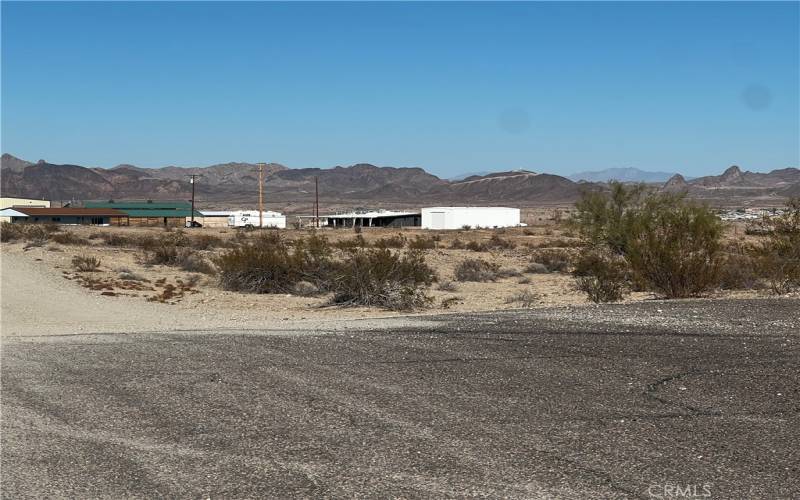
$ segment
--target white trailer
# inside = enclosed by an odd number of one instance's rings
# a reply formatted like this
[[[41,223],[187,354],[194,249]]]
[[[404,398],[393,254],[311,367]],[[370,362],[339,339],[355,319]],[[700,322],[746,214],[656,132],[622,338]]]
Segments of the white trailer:
[[[421,209],[421,227],[427,229],[460,229],[466,226],[473,228],[495,228],[520,226],[520,209],[503,207],[430,207]]]
[[[228,218],[228,227],[259,227],[259,212],[257,211],[236,211],[231,213]],[[286,216],[278,212],[268,211],[262,212],[261,223],[262,227],[269,227],[286,229]]]

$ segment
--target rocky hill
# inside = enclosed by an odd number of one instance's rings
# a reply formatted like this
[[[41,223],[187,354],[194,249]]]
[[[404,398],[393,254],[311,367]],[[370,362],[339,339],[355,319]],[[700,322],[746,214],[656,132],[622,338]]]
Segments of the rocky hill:
[[[268,164],[265,169],[265,196],[268,206],[288,210],[307,210],[314,198],[315,177],[319,181],[320,197],[326,208],[362,206],[377,207],[436,205],[506,204],[522,207],[575,202],[585,189],[604,189],[604,184],[581,181],[577,183],[563,176],[521,170],[469,176],[460,180],[444,180],[419,168],[380,167],[369,164],[358,164],[346,167],[293,169],[277,164]],[[58,201],[98,199],[189,199],[191,191],[189,175],[197,175],[196,194],[200,206],[210,208],[252,207],[258,198],[258,166],[250,163],[229,163],[190,168],[169,167],[143,168],[123,164],[112,168],[89,168],[77,165],[52,164],[43,160],[33,163],[5,154],[2,158],[0,192],[5,196],[43,198]],[[686,191],[690,196],[721,205],[737,204],[745,200],[772,200],[778,205],[784,197],[800,194],[800,169],[790,168],[764,173],[744,172],[732,166],[720,175],[687,180],[679,174],[672,176],[662,188],[671,191]]]

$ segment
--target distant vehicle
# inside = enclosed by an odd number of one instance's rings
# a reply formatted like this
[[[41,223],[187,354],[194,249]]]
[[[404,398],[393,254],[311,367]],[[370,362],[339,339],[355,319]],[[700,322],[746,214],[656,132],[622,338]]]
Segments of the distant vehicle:
[[[232,213],[228,218],[228,227],[259,227],[259,211],[238,211]],[[265,211],[262,215],[261,222],[263,227],[282,228],[286,228],[286,216],[278,212]]]
[[[185,227],[188,228],[192,227],[197,228],[204,226],[200,223],[196,221],[188,221],[185,223]]]

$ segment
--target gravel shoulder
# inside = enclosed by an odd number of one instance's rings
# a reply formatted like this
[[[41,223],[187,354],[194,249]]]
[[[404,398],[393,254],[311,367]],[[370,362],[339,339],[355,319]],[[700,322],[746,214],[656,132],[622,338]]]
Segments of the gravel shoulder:
[[[3,497],[189,497],[218,498],[290,497],[519,498],[650,498],[676,485],[715,498],[796,498],[800,492],[800,300],[693,301],[439,316],[402,327],[376,324],[374,329],[298,335],[291,331],[210,332],[206,331],[3,338],[2,491]]]

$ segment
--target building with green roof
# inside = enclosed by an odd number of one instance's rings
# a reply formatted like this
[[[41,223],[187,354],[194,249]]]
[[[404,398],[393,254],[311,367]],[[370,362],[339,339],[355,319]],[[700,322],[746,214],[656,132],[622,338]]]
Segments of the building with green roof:
[[[94,208],[115,209],[125,214],[111,220],[111,225],[148,226],[162,226],[183,227],[186,223],[187,218],[192,216],[191,203],[182,201],[145,201],[110,200],[106,201],[88,201],[84,203],[84,208]],[[200,211],[195,210],[195,217],[201,217]]]

